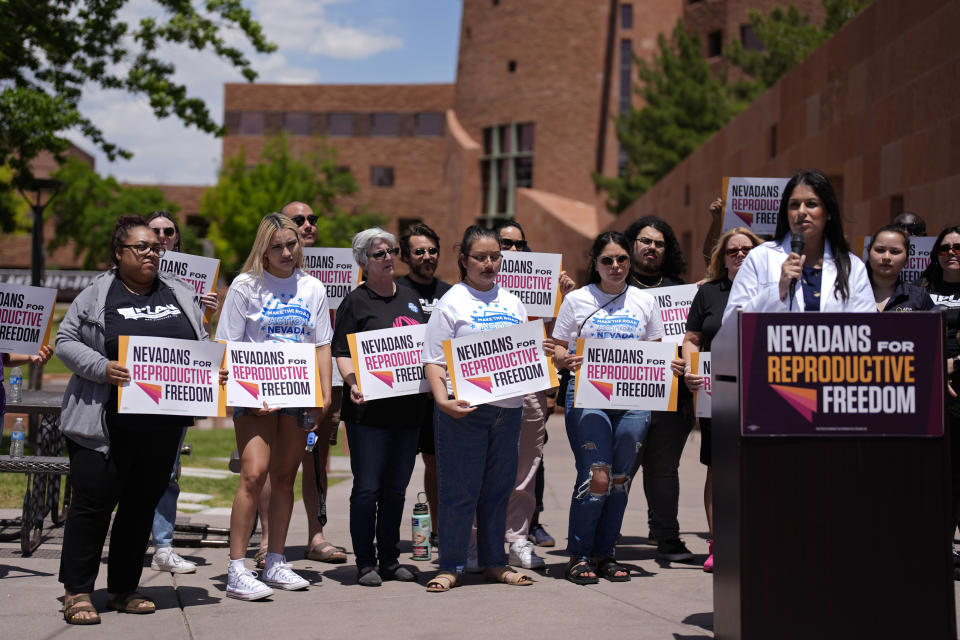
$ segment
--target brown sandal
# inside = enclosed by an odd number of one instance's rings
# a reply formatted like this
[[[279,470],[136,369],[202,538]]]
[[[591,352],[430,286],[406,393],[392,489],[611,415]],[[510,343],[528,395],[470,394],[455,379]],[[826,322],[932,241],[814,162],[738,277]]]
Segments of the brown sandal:
[[[82,594],[64,595],[64,603],[63,614],[65,622],[72,625],[90,625],[99,624],[101,620],[99,615],[92,603],[90,594],[84,593]],[[83,616],[80,614],[90,614],[94,614],[91,616]]]
[[[484,575],[489,582],[497,582],[513,586],[529,586],[533,584],[533,580],[527,575],[516,571],[506,566],[497,568],[485,568]]]
[[[428,592],[446,592],[455,587],[459,586],[459,581],[456,575],[450,572],[442,571],[435,576],[427,583],[426,590]]]
[[[341,564],[347,562],[347,556],[343,549],[333,545],[328,542],[323,543],[307,551],[305,555],[306,559],[333,564]]]
[[[108,597],[107,604],[107,608],[120,612],[136,614],[153,614],[156,610],[156,604],[151,600],[134,591],[112,597]]]

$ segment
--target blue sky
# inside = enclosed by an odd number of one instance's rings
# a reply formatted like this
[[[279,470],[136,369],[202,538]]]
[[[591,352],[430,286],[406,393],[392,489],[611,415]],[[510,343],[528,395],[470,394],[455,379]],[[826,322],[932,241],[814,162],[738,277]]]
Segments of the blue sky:
[[[280,49],[269,56],[252,56],[261,83],[445,83],[454,81],[462,2],[458,0],[247,0],[244,5],[249,6],[269,37]],[[221,140],[185,127],[176,119],[156,120],[145,101],[118,92],[93,89],[84,94],[82,108],[104,131],[107,139],[134,151],[133,160],[110,163],[79,135],[71,137],[83,149],[95,153],[98,173],[113,175],[123,181],[142,183],[213,184],[220,161]],[[218,123],[223,113],[223,83],[243,81],[240,75],[225,63],[208,54],[172,48],[163,52],[177,67],[177,79],[186,84],[191,95],[203,98]],[[124,12],[129,21],[156,13],[156,5],[149,0],[132,0]]]

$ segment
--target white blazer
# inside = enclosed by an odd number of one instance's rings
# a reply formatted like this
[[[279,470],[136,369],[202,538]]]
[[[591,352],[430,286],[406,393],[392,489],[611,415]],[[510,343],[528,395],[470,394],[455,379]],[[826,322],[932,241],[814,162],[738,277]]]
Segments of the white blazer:
[[[740,306],[744,312],[790,312],[789,300],[782,301],[778,292],[782,266],[791,252],[791,235],[789,232],[781,244],[774,241],[766,242],[756,247],[748,253],[733,282],[730,295],[723,316],[724,322]],[[850,272],[848,276],[849,298],[845,303],[834,290],[837,274],[832,248],[829,241],[825,240],[822,267],[820,312],[877,312],[874,295],[863,263],[855,254],[850,253]],[[792,311],[805,311],[802,287],[798,285],[795,289]]]

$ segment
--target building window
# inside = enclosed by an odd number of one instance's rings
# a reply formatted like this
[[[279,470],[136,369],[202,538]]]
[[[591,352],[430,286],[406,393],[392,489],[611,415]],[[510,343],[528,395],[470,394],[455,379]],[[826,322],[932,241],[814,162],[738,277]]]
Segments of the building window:
[[[327,132],[330,137],[339,137],[352,136],[354,127],[354,114],[350,113],[330,113],[328,116],[328,123]]]
[[[484,155],[481,161],[481,177],[483,196],[481,220],[488,225],[492,225],[496,220],[512,219],[514,215],[514,200],[516,187],[533,187],[533,154],[535,139],[535,123],[515,123],[484,128],[483,133]]]
[[[512,73],[516,72],[517,64],[516,60],[509,60],[508,63],[508,73]]]
[[[308,114],[303,112],[285,112],[284,115],[283,129],[287,132],[295,136],[308,136]]]
[[[769,157],[772,159],[776,157],[777,153],[777,125],[772,125],[770,129],[769,144]]]
[[[373,113],[371,116],[371,132],[373,136],[384,137],[393,137],[397,135],[398,127],[398,117],[396,113]]]
[[[632,43],[631,39],[621,39],[620,46],[620,65],[619,69],[620,75],[619,108],[621,115],[630,109],[632,94],[632,66],[633,58]]]
[[[620,4],[620,25],[622,30],[629,30],[633,28],[633,9],[632,4]]]
[[[722,30],[718,30],[709,33],[707,41],[707,57],[717,57],[722,55],[723,39],[723,34]]]
[[[740,26],[740,35],[741,43],[746,50],[759,51],[763,51],[764,47],[756,35],[753,26],[750,24],[745,24]]]
[[[371,166],[371,185],[375,187],[394,187],[394,168],[387,166]]]
[[[441,112],[422,112],[415,115],[416,127],[416,135],[419,137],[436,137],[443,136],[444,132],[445,113]]]
[[[261,112],[241,111],[240,120],[240,135],[263,135],[264,131],[264,114]]]
[[[904,212],[904,198],[902,194],[890,196],[890,220],[892,220]]]
[[[690,192],[690,187],[689,183],[684,185],[683,196],[684,206],[686,207],[690,206],[691,195]]]

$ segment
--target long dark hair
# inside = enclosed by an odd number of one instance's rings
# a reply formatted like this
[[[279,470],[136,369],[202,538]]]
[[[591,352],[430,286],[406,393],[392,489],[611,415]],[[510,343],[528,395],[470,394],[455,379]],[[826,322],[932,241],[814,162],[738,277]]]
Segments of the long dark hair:
[[[178,252],[181,251],[182,237],[178,222],[173,214],[164,210],[157,210],[152,212],[145,217],[145,220],[148,226],[151,221],[158,218],[163,218],[167,219],[173,223],[177,236],[177,242],[173,250]]]
[[[939,262],[938,254],[938,250],[946,235],[951,233],[960,234],[960,226],[948,226],[942,230],[937,237],[932,249],[933,253],[930,262],[928,266],[921,275],[920,284],[923,288],[934,293],[939,292],[942,288],[944,283],[943,276],[943,270]]]
[[[903,239],[904,247],[909,257],[910,243],[910,235],[905,229],[897,224],[890,224],[881,227],[874,232],[867,247],[867,257],[866,266],[867,274],[872,287],[874,285],[874,281],[872,269],[869,256],[877,237],[882,233],[888,232],[900,235]],[[902,278],[898,273],[898,281]]]
[[[664,234],[665,252],[661,270],[663,274],[672,277],[679,277],[686,269],[685,257],[672,228],[666,221],[656,215],[649,215],[641,218],[632,223],[624,233],[630,247],[634,246],[642,229],[649,226]],[[632,257],[632,250],[627,251]]]
[[[823,235],[830,244],[837,270],[837,276],[834,289],[845,303],[849,298],[850,249],[843,232],[839,203],[834,189],[828,178],[819,171],[815,170],[799,170],[785,186],[778,213],[776,232],[774,238],[777,243],[782,243],[790,229],[788,213],[790,196],[798,185],[808,185],[815,193],[823,205],[827,215]]]
[[[601,278],[596,266],[596,261],[598,257],[609,244],[616,244],[625,250],[627,256],[631,256],[630,244],[625,235],[616,231],[607,231],[597,236],[593,244],[589,253],[589,268],[588,283],[596,284],[600,282]]]
[[[117,258],[117,253],[122,249],[122,245],[126,242],[127,236],[130,230],[139,227],[143,227],[150,228],[147,222],[142,216],[136,215],[129,215],[120,217],[116,220],[110,246],[111,259],[115,268],[119,267],[119,262]]]
[[[479,240],[485,238],[490,238],[497,242],[499,247],[499,239],[498,234],[495,230],[486,228],[475,224],[470,226],[465,230],[460,243],[455,248],[458,253],[458,258],[457,262],[461,281],[464,281],[466,276],[466,269],[464,264],[474,243]]]

